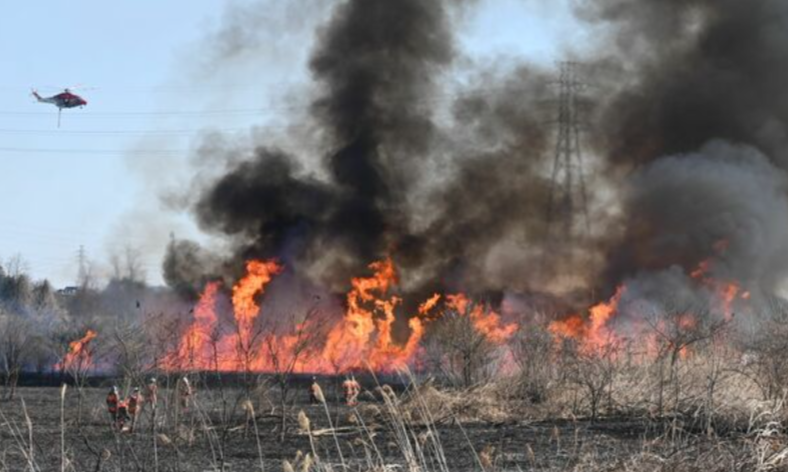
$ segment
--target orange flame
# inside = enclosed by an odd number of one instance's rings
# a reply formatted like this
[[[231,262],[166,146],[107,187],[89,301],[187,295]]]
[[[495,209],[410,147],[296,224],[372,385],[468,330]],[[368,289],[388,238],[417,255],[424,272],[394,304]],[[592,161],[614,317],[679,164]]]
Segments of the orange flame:
[[[570,338],[581,340],[585,348],[590,349],[602,347],[616,335],[607,326],[611,319],[616,315],[620,301],[626,290],[626,285],[620,285],[613,296],[606,302],[602,302],[589,308],[588,318],[584,318],[577,314],[571,315],[565,319],[552,322],[548,327],[549,331],[560,337]]]
[[[711,263],[711,259],[705,260],[700,262],[696,268],[690,273],[690,276],[695,279],[701,280],[705,278],[710,269]]]
[[[714,262],[711,258],[700,262],[696,268],[690,274],[691,277],[713,292],[715,301],[712,307],[728,319],[732,318],[733,314],[733,305],[737,299],[747,301],[750,297],[750,291],[743,291],[739,283],[735,281],[718,280],[709,275]],[[728,245],[727,240],[722,240],[715,244],[715,250],[720,253],[727,249]]]
[[[549,324],[549,331],[560,338],[568,338],[580,341],[580,347],[588,351],[607,346],[612,342],[616,342],[620,339],[618,335],[611,327],[611,320],[617,316],[621,299],[626,290],[626,286],[620,285],[615,294],[606,302],[599,303],[589,308],[587,314],[572,314]],[[751,293],[742,289],[741,285],[735,281],[717,279],[712,276],[716,258],[711,257],[698,263],[696,267],[687,270],[688,275],[700,285],[710,290],[712,295],[710,308],[729,319],[733,316],[733,305],[738,300],[750,300]],[[635,330],[638,334],[640,346],[644,348],[647,355],[651,356],[659,354],[658,341],[652,327],[637,326],[638,322],[633,320]],[[675,320],[678,328],[685,330],[694,329],[698,321],[693,315],[688,313]],[[728,240],[721,240],[712,245],[716,254],[721,255],[728,250],[729,244]],[[680,351],[680,356],[685,357],[691,354],[685,346]],[[665,330],[665,326],[659,325],[659,330]],[[664,324],[664,320],[658,320],[657,324]]]
[[[559,337],[576,339],[580,339],[585,337],[588,330],[586,322],[579,314],[573,314],[561,320],[558,320],[551,322],[548,328],[550,332]]]
[[[468,315],[475,329],[482,334],[490,341],[498,345],[502,344],[509,340],[519,327],[516,323],[505,325],[502,323],[500,315],[494,311],[480,304],[474,304],[468,312],[470,301],[464,294],[456,294],[452,295],[447,295],[447,306],[461,315]]]
[[[247,273],[233,288],[232,300],[238,335],[238,341],[242,347],[248,347],[250,342],[254,323],[260,311],[260,306],[255,302],[255,297],[263,292],[266,285],[272,280],[273,276],[281,272],[283,268],[275,262],[251,260],[247,264]]]
[[[391,258],[386,260],[370,264],[369,268],[375,272],[371,277],[351,279],[352,288],[347,297],[347,310],[342,321],[331,330],[328,336],[322,357],[327,360],[335,370],[342,371],[367,366],[376,371],[390,371],[408,364],[415,353],[423,333],[423,323],[417,316],[409,321],[410,334],[406,343],[402,345],[395,342],[392,335],[392,329],[395,319],[395,309],[402,302],[399,297],[388,295],[389,289],[398,282],[397,275]],[[435,295],[419,307],[419,316],[425,317],[437,303],[439,296]]]
[[[428,299],[419,306],[418,311],[419,315],[423,317],[428,315],[431,310],[437,305],[441,298],[440,294],[435,293],[432,297]]]
[[[204,368],[211,357],[209,350],[212,335],[217,323],[217,317],[215,311],[216,301],[220,284],[216,282],[210,282],[206,286],[194,310],[194,321],[182,337],[176,357],[167,361],[175,368],[181,361],[185,361],[187,365],[193,368]]]
[[[215,310],[220,287],[220,282],[211,282],[207,284],[194,310],[194,320],[182,337],[177,351],[164,362],[166,370],[177,370],[185,367],[201,370],[214,369],[222,371],[237,371],[247,368],[251,368],[263,358],[263,352],[248,353],[257,346],[252,346],[254,325],[260,313],[260,307],[256,301],[256,297],[263,293],[266,286],[282,269],[275,261],[248,261],[246,266],[247,272],[232,289],[232,301],[235,324],[235,332],[223,333],[219,330],[219,321]],[[243,356],[237,354],[244,351]]]
[[[218,329],[220,322],[215,311],[220,285],[216,281],[207,285],[194,311],[194,320],[182,337],[176,353],[165,368],[169,370],[176,370],[186,365],[196,369],[217,369],[221,371],[237,371],[243,368],[250,368],[256,371],[278,371],[284,363],[293,363],[296,372],[339,373],[358,368],[370,368],[375,371],[384,372],[407,366],[414,361],[428,322],[436,318],[432,315],[442,298],[440,294],[435,294],[420,304],[416,314],[409,319],[407,340],[395,340],[394,327],[397,318],[396,311],[402,303],[402,299],[391,293],[398,282],[397,272],[391,258],[370,264],[371,276],[352,278],[351,289],[346,296],[346,309],[341,319],[327,329],[327,334],[308,348],[310,356],[298,356],[303,349],[304,334],[319,329],[315,320],[311,319],[298,323],[280,333],[268,332],[252,337],[255,320],[260,316],[260,306],[256,300],[275,276],[282,271],[282,267],[273,262],[251,261],[246,266],[247,272],[232,289],[232,303],[236,332],[221,334]],[[503,324],[498,313],[477,304],[468,314],[477,329],[498,345],[509,339],[518,328],[516,324]],[[470,303],[463,294],[447,296],[447,303],[465,307]],[[252,359],[239,360],[239,346],[251,355]]]
[[[70,371],[75,369],[82,371],[92,368],[92,355],[88,348],[90,343],[98,335],[95,331],[88,329],[85,335],[81,338],[69,343],[69,349],[62,361],[58,366],[60,370]]]
[[[606,339],[610,333],[608,332],[607,325],[610,320],[617,311],[619,303],[626,289],[624,285],[617,287],[615,294],[608,302],[598,304],[590,309],[591,335],[597,345]]]

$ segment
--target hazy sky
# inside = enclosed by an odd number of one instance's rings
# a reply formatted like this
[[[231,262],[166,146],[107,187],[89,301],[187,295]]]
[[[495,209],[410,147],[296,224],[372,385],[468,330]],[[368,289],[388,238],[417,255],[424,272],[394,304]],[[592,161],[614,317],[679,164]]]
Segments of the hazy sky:
[[[129,245],[143,250],[148,282],[161,283],[159,264],[171,231],[182,237],[196,235],[187,215],[174,213],[160,205],[158,195],[165,188],[184,188],[192,178],[187,162],[198,131],[208,128],[226,130],[242,139],[249,127],[282,125],[276,109],[278,94],[310,79],[305,65],[314,26],[329,9],[331,0],[310,2],[325,7],[299,12],[301,2],[192,0],[187,2],[79,0],[63,2],[29,0],[7,4],[0,18],[0,161],[0,261],[21,253],[35,279],[48,278],[58,287],[72,283],[76,273],[76,255],[81,244],[100,272],[106,270],[108,255]],[[548,63],[559,58],[564,46],[574,47],[585,40],[565,7],[556,2],[530,0],[484,0],[464,20],[459,43],[469,57],[512,56]],[[261,15],[260,45],[252,51],[234,56],[217,67],[212,54],[222,26],[248,14]],[[57,129],[57,112],[54,106],[36,103],[30,96],[30,87],[50,96],[71,85],[90,102],[86,108],[64,111],[61,129]],[[229,110],[259,110],[264,112],[225,113]]]

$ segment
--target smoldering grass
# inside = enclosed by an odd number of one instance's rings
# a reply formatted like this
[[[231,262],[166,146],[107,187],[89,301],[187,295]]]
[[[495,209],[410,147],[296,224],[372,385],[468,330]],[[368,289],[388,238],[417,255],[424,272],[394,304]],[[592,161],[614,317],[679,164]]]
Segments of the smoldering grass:
[[[190,405],[196,413],[197,417],[210,449],[213,469],[217,471],[223,471],[224,453],[221,441],[217,434],[209,416],[201,407],[201,405],[195,398],[191,398]],[[194,430],[190,429],[186,431],[190,442],[194,434]]]
[[[61,434],[61,472],[65,472],[66,468],[67,460],[65,452],[65,441],[66,437],[65,432],[65,398],[67,389],[67,385],[63,384],[60,391],[60,400],[61,398],[60,411],[61,415],[60,416],[61,420],[60,424]]]
[[[315,395],[316,399],[322,404],[330,427],[332,431],[332,436],[334,440],[338,455],[340,459],[343,470],[347,470],[346,462],[340,446],[338,435],[337,435],[325,397],[321,387],[317,384]]]
[[[317,452],[311,428],[311,422],[309,418],[303,410],[300,410],[298,416],[298,420],[299,426],[308,436],[313,457],[316,462],[319,463],[319,456]],[[322,389],[321,391],[321,398],[322,396]]]
[[[41,470],[34,458],[33,426],[23,401],[23,408],[27,430],[27,437],[20,429],[18,425],[7,417],[4,411],[0,408],[0,418],[8,428],[14,443],[15,448],[22,454],[27,464],[28,470],[36,472]]]
[[[33,428],[32,422],[28,412],[26,404],[23,398],[19,398],[21,403],[27,429],[28,433],[28,440],[29,452],[26,458],[28,461],[28,465],[32,471],[34,462],[35,464],[34,455]]]
[[[256,414],[253,403],[248,399],[243,402],[243,407],[248,413],[251,417],[255,434],[255,438],[257,449],[260,468],[261,472],[264,472],[265,468],[264,462],[264,458],[257,421]]]
[[[372,432],[368,427],[358,409],[355,409],[354,412],[361,429],[368,440],[369,441],[365,441],[365,450],[367,444],[371,445],[375,453],[376,461],[375,465],[368,457],[367,459],[369,468],[373,470],[384,467],[385,462],[381,453],[374,439]]]

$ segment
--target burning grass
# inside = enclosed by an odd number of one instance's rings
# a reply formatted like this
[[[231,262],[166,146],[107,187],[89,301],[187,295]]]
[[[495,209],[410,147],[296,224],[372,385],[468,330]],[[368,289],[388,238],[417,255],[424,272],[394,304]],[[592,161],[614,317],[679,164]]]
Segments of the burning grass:
[[[351,287],[345,298],[345,311],[340,318],[329,321],[325,315],[292,319],[289,326],[266,312],[258,300],[263,297],[266,287],[283,268],[273,261],[249,261],[245,275],[233,286],[231,299],[233,323],[223,322],[218,307],[223,287],[217,282],[208,283],[193,310],[193,319],[183,332],[176,347],[167,351],[160,368],[166,371],[197,370],[229,372],[276,372],[282,367],[272,364],[276,358],[293,359],[292,372],[336,374],[359,369],[370,369],[376,372],[390,372],[408,367],[416,362],[427,327],[442,315],[437,306],[445,299],[443,310],[452,311],[467,317],[481,334],[493,344],[504,344],[518,329],[517,323],[505,323],[500,315],[487,306],[476,304],[463,294],[434,295],[422,301],[414,314],[409,316],[404,340],[398,339],[394,329],[403,300],[393,292],[398,283],[397,273],[392,261],[387,259],[370,265],[370,276],[352,278]],[[308,352],[297,352],[303,333],[310,333]]]
[[[645,296],[638,280],[622,284],[612,296],[576,314],[541,321],[513,315],[462,293],[438,293],[410,304],[401,298],[396,268],[390,259],[371,264],[367,275],[352,279],[339,316],[326,316],[316,304],[284,317],[267,303],[267,292],[287,269],[272,261],[249,261],[244,274],[231,289],[218,281],[208,282],[183,327],[150,323],[141,331],[115,329],[115,358],[101,350],[102,336],[91,329],[71,340],[58,365],[74,379],[75,412],[66,407],[62,418],[9,418],[6,425],[15,446],[7,451],[7,462],[38,470],[31,462],[30,437],[39,422],[46,441],[62,441],[61,466],[75,470],[110,468],[132,463],[139,470],[158,470],[162,464],[185,464],[182,470],[264,470],[274,464],[288,470],[505,470],[528,467],[549,470],[689,470],[708,464],[708,470],[721,470],[720,463],[741,470],[767,470],[785,465],[783,430],[788,372],[779,362],[788,351],[788,334],[777,324],[761,331],[774,337],[754,342],[745,338],[731,311],[751,302],[745,289],[712,276],[713,262],[671,274],[704,295],[705,305],[669,307]],[[85,388],[89,370],[96,367],[122,374],[122,389],[140,384],[150,374],[172,381],[187,373],[199,392],[183,406],[174,384],[162,386],[163,409],[142,419],[142,427],[132,436],[109,430],[99,393]],[[321,373],[326,391],[340,375],[369,373],[361,407],[338,405],[339,392],[318,396],[318,406],[303,405],[299,374]],[[405,386],[401,392],[374,379],[381,377]],[[34,459],[51,466],[55,457]],[[414,373],[400,378],[393,373],[410,370]]]

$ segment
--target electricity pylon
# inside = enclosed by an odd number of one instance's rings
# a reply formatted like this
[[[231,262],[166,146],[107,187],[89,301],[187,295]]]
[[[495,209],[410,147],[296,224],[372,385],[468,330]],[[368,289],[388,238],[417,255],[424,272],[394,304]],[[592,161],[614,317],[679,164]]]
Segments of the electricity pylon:
[[[577,62],[561,62],[558,84],[560,88],[558,111],[558,129],[547,210],[547,238],[556,242],[572,242],[590,234],[590,224],[587,205],[587,196],[583,171],[583,161],[580,146],[580,127],[578,97],[584,86],[577,78]],[[579,226],[577,218],[583,218]]]

